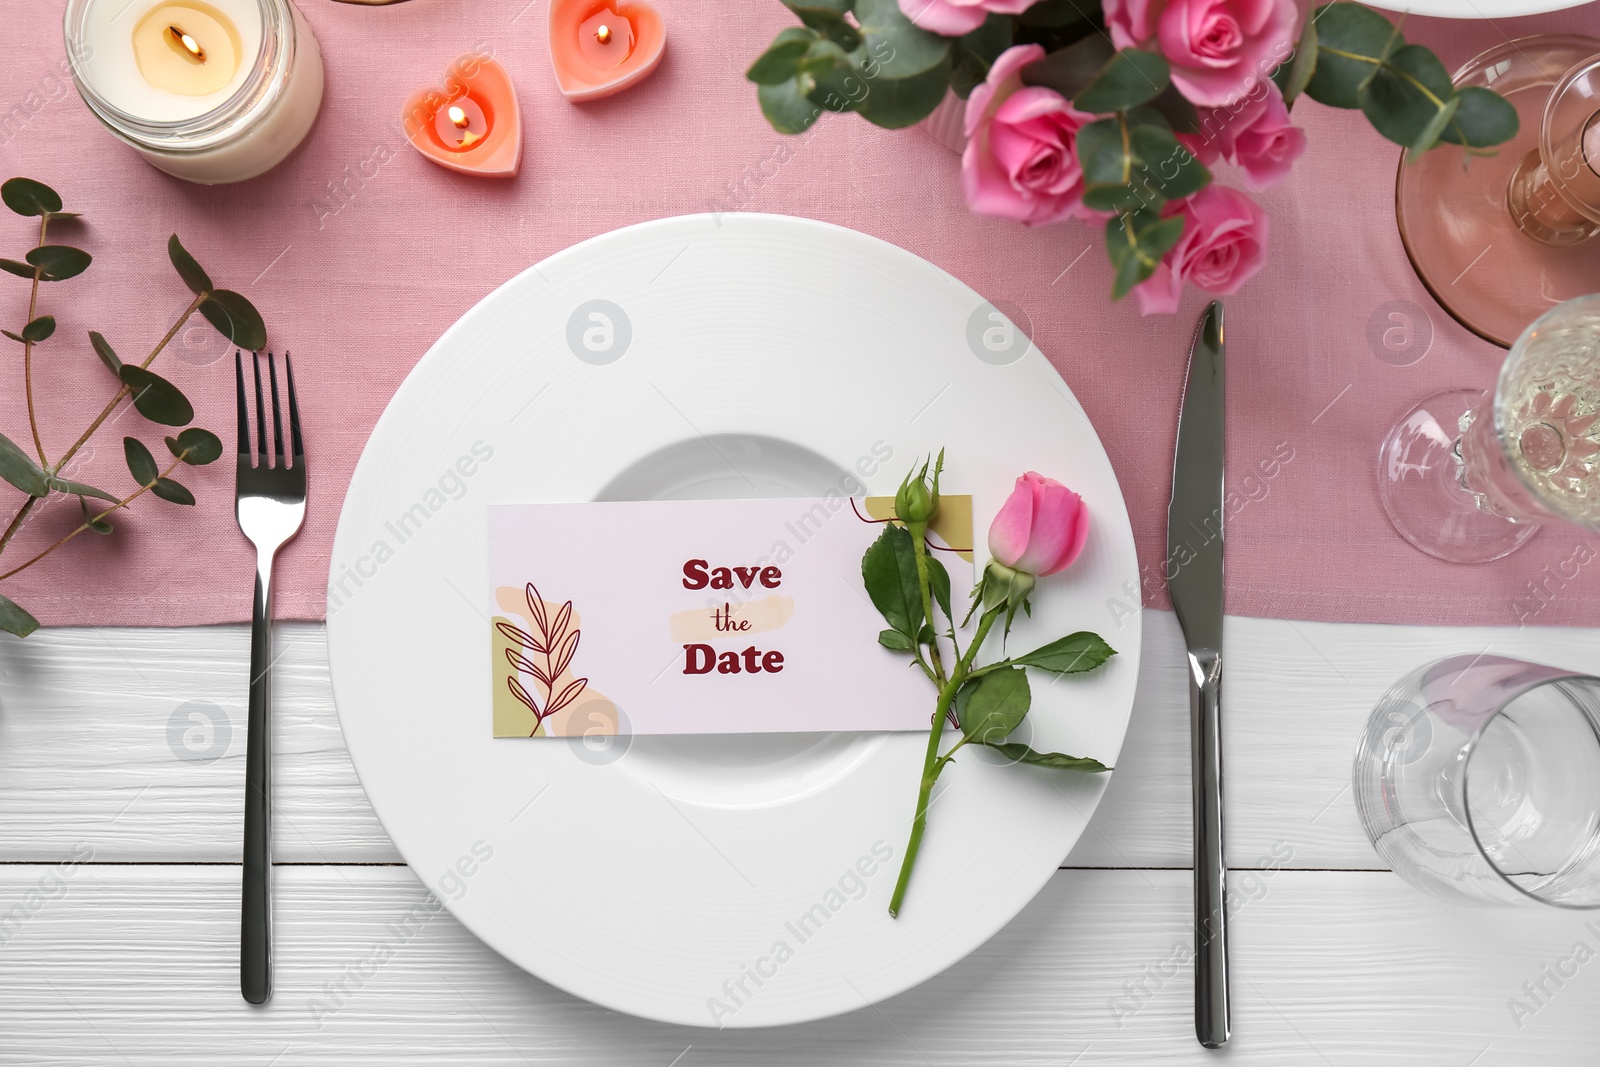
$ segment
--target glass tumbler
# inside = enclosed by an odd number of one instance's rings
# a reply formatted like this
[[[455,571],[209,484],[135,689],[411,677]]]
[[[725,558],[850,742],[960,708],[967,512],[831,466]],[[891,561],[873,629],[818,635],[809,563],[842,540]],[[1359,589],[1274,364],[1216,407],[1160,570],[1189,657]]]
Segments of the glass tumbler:
[[[1442,898],[1467,903],[1512,904],[1536,902],[1571,908],[1600,908],[1600,679],[1564,669],[1482,654],[1447,658],[1419,668],[1400,680],[1378,703],[1358,743],[1353,766],[1353,791],[1362,824],[1377,853],[1408,883]]]

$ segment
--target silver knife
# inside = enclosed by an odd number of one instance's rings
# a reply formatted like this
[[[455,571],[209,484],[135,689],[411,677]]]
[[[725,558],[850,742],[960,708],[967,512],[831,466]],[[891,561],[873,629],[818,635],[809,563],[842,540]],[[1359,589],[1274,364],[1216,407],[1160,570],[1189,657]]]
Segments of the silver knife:
[[[1223,306],[1215,300],[1207,306],[1194,335],[1178,428],[1168,520],[1169,593],[1185,638],[1190,676],[1194,845],[1195,1022],[1197,1039],[1206,1048],[1220,1048],[1230,1036],[1220,719],[1224,604],[1223,575],[1225,403]]]

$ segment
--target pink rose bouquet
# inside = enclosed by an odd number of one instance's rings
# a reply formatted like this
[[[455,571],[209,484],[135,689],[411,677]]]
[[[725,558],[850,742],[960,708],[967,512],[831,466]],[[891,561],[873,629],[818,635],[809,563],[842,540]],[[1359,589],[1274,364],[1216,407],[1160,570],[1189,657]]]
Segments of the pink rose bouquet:
[[[1408,149],[1408,160],[1445,142],[1478,151],[1506,142],[1518,132],[1517,112],[1505,99],[1485,87],[1456,87],[1435,54],[1406,40],[1384,15],[1349,0],[1322,5],[1303,20],[1294,0],[782,0],[803,23],[784,30],[747,71],[767,119],[781,132],[801,133],[827,111],[854,112],[876,125],[895,129],[919,123],[940,107],[964,109],[960,182],[970,211],[1038,226],[1075,218],[1104,226],[1114,300],[1134,292],[1144,313],[1174,311],[1186,281],[1212,293],[1233,293],[1265,264],[1266,216],[1246,193],[1214,183],[1211,167],[1224,162],[1235,168],[1235,184],[1251,190],[1282,182],[1306,150],[1306,136],[1290,119],[1302,95],[1325,105],[1362,111],[1380,134]]]

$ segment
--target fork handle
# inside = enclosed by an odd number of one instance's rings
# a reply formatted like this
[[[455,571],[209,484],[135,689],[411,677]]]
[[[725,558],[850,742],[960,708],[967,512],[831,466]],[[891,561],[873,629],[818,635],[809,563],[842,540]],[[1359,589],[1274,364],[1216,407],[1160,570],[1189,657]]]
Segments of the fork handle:
[[[266,1002],[271,996],[271,717],[271,682],[272,644],[271,623],[273,550],[259,550],[258,555],[252,623],[247,730],[246,781],[244,815],[240,971],[240,985],[243,998],[254,1005]]]

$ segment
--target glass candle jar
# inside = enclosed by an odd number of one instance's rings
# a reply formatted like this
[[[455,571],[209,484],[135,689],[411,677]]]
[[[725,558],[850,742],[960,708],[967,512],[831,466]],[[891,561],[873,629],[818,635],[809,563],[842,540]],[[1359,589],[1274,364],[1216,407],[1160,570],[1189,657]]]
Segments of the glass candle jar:
[[[66,49],[76,86],[91,111],[118,137],[160,170],[193,183],[214,184],[242,181],[264,173],[285,158],[303,139],[314,122],[323,94],[324,77],[319,45],[309,25],[288,0],[68,0],[64,23]]]

